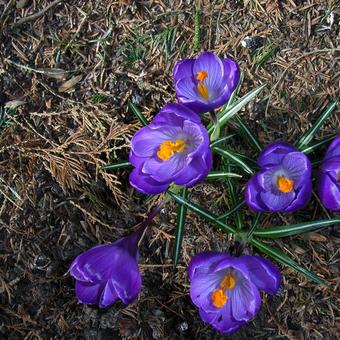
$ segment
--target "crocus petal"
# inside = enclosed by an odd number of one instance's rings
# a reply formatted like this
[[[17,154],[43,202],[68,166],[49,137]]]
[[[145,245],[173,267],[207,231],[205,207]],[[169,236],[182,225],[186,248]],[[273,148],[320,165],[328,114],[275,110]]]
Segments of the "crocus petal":
[[[209,52],[202,52],[199,56],[195,61],[193,66],[193,70],[194,76],[201,71],[205,71],[208,73],[208,77],[206,78],[205,83],[209,90],[219,88],[222,81],[224,71],[224,67],[222,62],[220,58],[213,53]]]
[[[328,173],[322,173],[319,175],[318,186],[318,191],[320,198],[321,201],[326,208],[333,211],[340,211],[340,183],[336,184],[331,178]]]
[[[223,61],[224,74],[223,75],[223,81],[226,85],[230,91],[232,93],[236,88],[239,82],[240,78],[240,70],[238,65],[235,61],[230,58],[225,58]]]
[[[266,167],[270,166],[279,165],[281,164],[284,157],[287,153],[297,151],[294,147],[286,143],[280,142],[275,142],[277,143],[272,143],[272,144],[265,148],[259,157],[258,161],[258,165],[261,167]]]
[[[282,161],[282,166],[287,170],[289,175],[289,179],[294,180],[296,187],[312,179],[308,178],[311,176],[311,164],[308,158],[301,152],[292,152],[285,155]]]
[[[136,189],[137,190],[145,194],[158,194],[164,192],[168,189],[170,183],[161,183],[153,179],[148,175],[143,174],[139,169],[134,169],[130,174],[129,179],[130,185]]]
[[[115,303],[118,298],[117,292],[115,290],[113,285],[112,284],[112,280],[109,280],[106,284],[104,288],[100,297],[99,303],[99,307],[101,308],[105,308],[114,303]]]
[[[312,184],[311,180],[306,180],[306,181],[296,192],[296,196],[294,200],[287,207],[284,211],[287,212],[292,212],[302,208],[308,203],[311,197],[312,193]]]
[[[263,212],[267,210],[267,207],[264,205],[260,196],[261,189],[258,184],[257,175],[254,175],[248,182],[244,192],[245,201],[250,208],[255,211]]]
[[[261,297],[259,292],[255,285],[252,282],[244,280],[244,281],[235,285],[235,288],[231,292],[231,297],[230,295],[232,314],[233,318],[237,321],[248,321],[254,317],[258,312],[261,306]]]
[[[240,259],[244,262],[248,269],[251,282],[260,290],[262,290],[270,294],[276,294],[280,286],[281,280],[281,276],[280,272],[278,268],[275,264],[268,260],[260,256],[256,256],[242,255]]]
[[[94,284],[85,283],[80,281],[76,281],[76,295],[80,303],[89,304],[95,304],[97,303],[101,288],[101,284],[100,283]]]
[[[261,191],[260,196],[265,205],[267,206],[270,211],[275,212],[281,212],[285,211],[285,207],[286,209],[294,199],[296,197],[296,193],[293,191],[286,193],[275,193],[275,194],[270,191]]]
[[[206,252],[202,252],[194,256],[191,260],[188,267],[188,275],[191,281],[193,279],[193,275],[197,272],[201,273],[205,273],[209,271],[209,268],[218,262],[219,260],[224,259],[230,258],[230,255],[228,253],[216,252],[212,251],[208,251]]]
[[[186,60],[182,60],[176,63],[173,73],[174,83],[177,83],[180,79],[188,77],[191,77],[193,74],[193,67],[195,60],[193,59],[184,59]]]
[[[176,89],[178,98],[180,102],[184,104],[188,104],[192,101],[204,101],[204,100],[200,95],[197,89],[197,85],[193,77],[186,77],[188,78],[183,78],[179,80],[176,84]]]
[[[220,313],[216,313],[217,317],[213,319],[210,323],[211,323],[213,327],[224,334],[230,334],[234,332],[247,323],[244,321],[237,321],[233,318],[232,313],[232,305],[230,301],[222,308]],[[204,314],[200,312],[200,315],[206,317],[208,320],[209,314],[207,313]]]
[[[340,156],[340,135],[333,140],[328,149],[325,156],[325,159],[329,159],[331,158]]]
[[[162,109],[155,117],[152,122],[153,124],[166,125],[178,126],[182,127],[185,120],[188,120],[196,123],[201,124],[200,117],[195,112],[191,110],[187,107],[181,104],[177,103],[170,103],[165,105]]]

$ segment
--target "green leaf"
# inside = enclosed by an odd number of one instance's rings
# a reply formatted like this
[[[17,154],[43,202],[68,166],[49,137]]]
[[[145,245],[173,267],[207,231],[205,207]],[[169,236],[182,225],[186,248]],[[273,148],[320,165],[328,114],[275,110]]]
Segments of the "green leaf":
[[[320,147],[330,142],[336,137],[338,136],[338,134],[334,134],[329,136],[328,136],[309,145],[301,148],[301,151],[306,155],[311,153],[315,151]]]
[[[216,152],[231,162],[237,165],[247,173],[251,175],[252,175],[256,172],[242,159],[241,159],[240,155],[233,151],[225,150],[227,149],[222,149],[218,147],[215,147],[211,150]]]
[[[254,219],[251,227],[249,231],[248,230],[247,239],[251,239],[252,236],[262,216],[262,213],[261,212],[257,212]]]
[[[262,152],[263,147],[261,144],[250,129],[242,119],[237,115],[234,117],[237,122],[239,125],[239,133],[245,138],[248,143],[254,150],[258,152]]]
[[[227,121],[231,118],[237,113],[259,93],[263,90],[266,85],[267,84],[264,84],[254,89],[238,100],[233,104],[230,107],[224,106],[224,108],[217,113],[218,122],[219,122],[221,128],[225,125]],[[212,123],[208,125],[208,130],[209,134],[211,134],[214,128],[213,124]]]
[[[219,179],[228,177],[231,178],[242,178],[242,175],[235,173],[230,172],[216,171],[212,171],[208,174],[207,179],[210,180]]]
[[[241,208],[245,203],[245,202],[246,201],[242,200],[238,202],[232,207],[232,208],[223,214],[217,217],[219,218],[216,219],[221,220],[225,219],[233,214]]]
[[[236,192],[234,187],[233,182],[231,178],[226,178],[226,183],[228,192],[231,199],[232,205],[234,205],[236,204],[238,200],[236,196]],[[238,230],[241,230],[243,225],[243,220],[242,216],[239,212],[237,209],[235,217],[235,222]],[[227,161],[225,161],[225,165],[224,166],[226,171],[230,171],[230,163]]]
[[[296,224],[291,225],[274,227],[262,229],[256,229],[253,234],[255,236],[265,238],[278,238],[296,235],[312,231],[317,229],[321,229],[338,223],[340,224],[340,218],[334,218],[336,219],[323,220],[313,221]]]
[[[149,125],[148,124],[148,122],[146,118],[136,106],[129,100],[128,101],[128,106],[130,110],[134,113],[136,117],[140,122],[143,126]]]
[[[321,115],[318,119],[308,131],[298,140],[295,144],[296,147],[301,150],[304,147],[309,144],[309,143],[313,138],[322,126],[324,122],[329,116],[337,105],[337,100],[332,102],[331,102],[326,109]]]
[[[211,148],[218,145],[219,144],[223,142],[233,138],[236,134],[230,134],[230,135],[219,138],[211,142],[210,145]]]
[[[310,280],[327,287],[327,289],[331,287],[325,283],[322,279],[312,272],[306,269],[300,265],[288,256],[281,251],[275,248],[269,246],[255,239],[251,240],[251,244],[262,252],[268,255],[276,260],[281,263],[293,269],[297,272],[303,275]]]
[[[168,190],[167,192],[177,203],[185,205],[187,208],[201,216],[207,220],[213,223],[218,226],[218,228],[225,232],[230,233],[235,233],[236,231],[234,228],[224,223],[218,219],[216,215],[210,212],[204,208],[197,205],[172,192]]]
[[[132,164],[131,163],[127,161],[123,161],[123,162],[116,163],[103,166],[102,168],[101,166],[101,169],[108,170],[120,169],[124,168],[128,168],[132,166]]]
[[[182,204],[178,204],[177,213],[177,219],[175,237],[175,243],[173,259],[174,263],[174,266],[176,266],[178,262],[180,254],[183,237],[185,224],[186,220],[187,211],[187,207],[186,206]],[[188,195],[188,189],[184,186],[181,190],[180,195],[182,198],[186,200]]]

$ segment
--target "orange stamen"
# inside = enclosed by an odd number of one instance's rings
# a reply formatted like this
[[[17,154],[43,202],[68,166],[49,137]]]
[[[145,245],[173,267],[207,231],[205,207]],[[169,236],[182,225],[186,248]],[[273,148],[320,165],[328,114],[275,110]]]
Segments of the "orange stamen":
[[[208,100],[209,98],[209,93],[207,88],[203,83],[199,83],[197,86],[197,89],[200,95],[203,99]]]
[[[292,191],[293,189],[294,184],[294,180],[291,180],[287,178],[280,176],[278,176],[277,181],[277,186],[279,190],[280,191],[284,193],[288,193]]]
[[[202,82],[208,77],[208,72],[206,71],[199,71],[196,75],[196,79]]]
[[[338,171],[337,175],[337,179],[340,183],[340,171]]]
[[[160,159],[164,161],[168,160],[171,156],[173,156],[176,151],[178,153],[184,151],[185,147],[186,149],[186,144],[184,140],[178,139],[180,140],[176,140],[176,142],[172,142],[171,140],[167,140],[163,142],[160,146],[158,152],[157,150],[157,155]]]
[[[226,274],[222,281],[220,283],[220,287],[224,290],[229,290],[233,288],[234,288],[236,281],[234,275],[230,273]]]
[[[224,292],[222,289],[216,289],[211,295],[212,303],[214,307],[219,308],[223,307],[226,304],[228,297]]]

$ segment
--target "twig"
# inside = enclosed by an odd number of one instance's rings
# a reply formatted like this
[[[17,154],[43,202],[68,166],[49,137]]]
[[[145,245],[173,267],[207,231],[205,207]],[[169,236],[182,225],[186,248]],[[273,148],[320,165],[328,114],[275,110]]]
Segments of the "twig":
[[[22,18],[13,24],[12,27],[16,27],[21,25],[30,21],[32,21],[42,16],[49,10],[63,1],[65,0],[55,0],[40,11],[36,13],[26,17]]]

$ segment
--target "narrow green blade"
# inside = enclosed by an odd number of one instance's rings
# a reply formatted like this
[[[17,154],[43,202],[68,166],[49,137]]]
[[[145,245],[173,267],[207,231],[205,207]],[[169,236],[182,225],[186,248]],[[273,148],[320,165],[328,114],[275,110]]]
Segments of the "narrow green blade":
[[[236,120],[239,125],[239,132],[245,139],[248,143],[254,150],[258,152],[262,152],[263,147],[259,141],[247,125],[238,115],[235,115],[234,119]]]
[[[307,155],[315,151],[322,146],[330,142],[336,137],[338,136],[338,134],[334,134],[329,136],[328,136],[309,145],[302,148],[301,149],[302,152]]]
[[[140,122],[143,126],[149,125],[148,124],[148,122],[146,118],[136,106],[129,100],[128,102],[128,106],[130,110],[134,113],[136,117]]]
[[[247,173],[251,175],[253,175],[255,172],[242,158],[233,151],[225,150],[227,149],[222,149],[218,147],[214,147],[213,150],[231,162],[237,165]]]
[[[227,121],[231,118],[237,113],[258,94],[265,88],[266,84],[264,84],[254,89],[238,100],[233,104],[229,107],[225,106],[219,113],[218,111],[217,117],[221,128],[225,125]],[[214,128],[213,124],[209,124],[208,127],[208,131],[210,135],[212,133]]]
[[[288,256],[281,251],[272,247],[269,246],[255,239],[254,238],[251,242],[252,245],[262,252],[268,255],[284,265],[288,266],[293,269],[297,272],[303,275],[310,280],[327,287],[327,288],[331,288],[324,281],[315,274],[300,265]]]
[[[238,202],[232,207],[232,208],[223,214],[217,217],[219,218],[216,219],[223,220],[230,216],[240,209],[245,203],[245,202],[246,201],[242,200]]]
[[[218,228],[225,232],[230,233],[235,233],[236,231],[234,228],[224,223],[218,219],[216,215],[210,212],[204,208],[197,205],[172,192],[171,191],[167,191],[167,192],[177,203],[185,205],[187,208],[201,216],[207,220],[213,223],[218,226]]]
[[[236,135],[234,134],[230,134],[230,135],[219,138],[210,143],[210,147],[212,147],[216,146],[221,143],[228,140],[233,138]]]
[[[212,171],[208,174],[207,178],[208,180],[212,180],[224,178],[242,178],[242,175],[236,173],[220,171]]]
[[[309,144],[309,143],[319,130],[322,126],[324,122],[329,116],[337,105],[337,100],[332,102],[331,102],[326,109],[321,115],[318,119],[308,131],[298,140],[295,144],[296,147],[301,150],[304,147]]]
[[[128,168],[132,166],[132,164],[131,163],[127,161],[123,161],[123,162],[116,163],[103,166],[102,168],[101,166],[101,169],[108,170],[120,169],[124,168]]]
[[[265,238],[278,238],[296,235],[301,234],[315,230],[320,229],[336,224],[340,224],[340,218],[334,218],[336,219],[322,220],[314,221],[302,223],[291,225],[274,227],[263,229],[256,229],[253,234],[255,236]]]
[[[186,222],[187,208],[186,206],[182,204],[178,204],[177,213],[177,219],[175,237],[175,243],[173,259],[174,263],[174,266],[176,266],[178,262],[180,255],[182,242],[183,238],[185,223]],[[184,199],[186,200],[188,195],[188,189],[185,187],[183,187],[180,192],[180,196]]]

